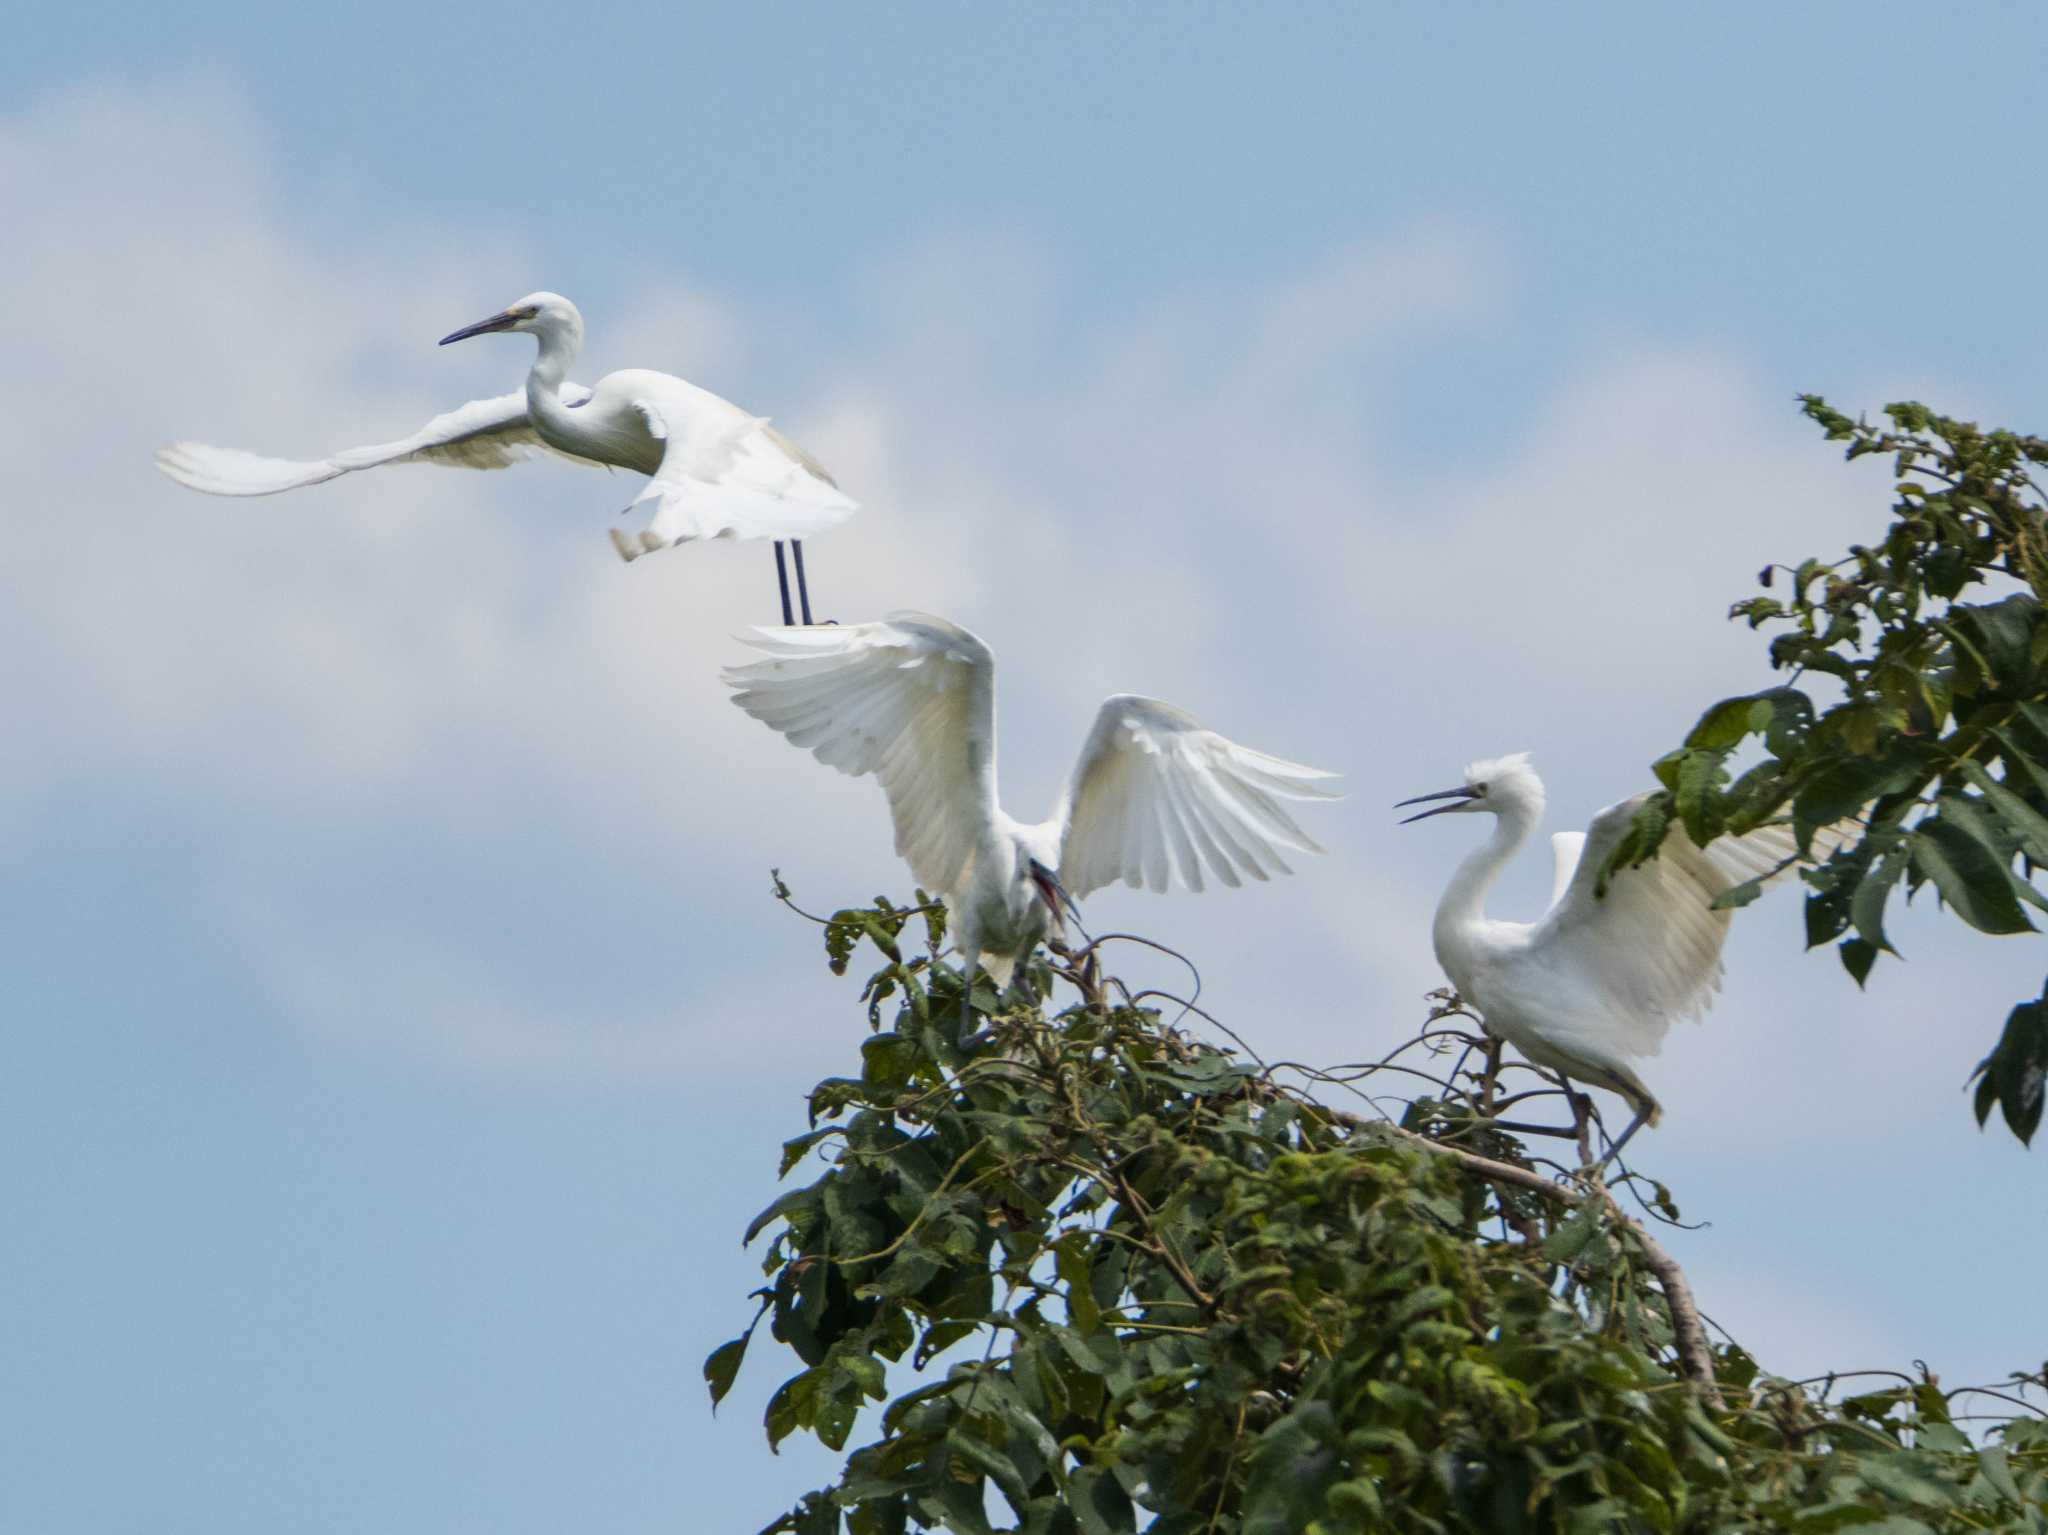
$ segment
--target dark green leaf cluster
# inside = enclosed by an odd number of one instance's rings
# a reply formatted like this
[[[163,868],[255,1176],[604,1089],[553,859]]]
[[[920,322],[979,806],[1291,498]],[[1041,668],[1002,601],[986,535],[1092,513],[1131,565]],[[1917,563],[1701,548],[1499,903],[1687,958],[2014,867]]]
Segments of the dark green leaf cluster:
[[[799,1364],[766,1409],[771,1443],[805,1430],[837,1451],[868,1430],[835,1484],[810,1495],[768,1530],[873,1535],[918,1529],[1075,1535],[1401,1531],[1824,1529],[1889,1518],[1891,1528],[2048,1530],[2048,1441],[2023,1423],[1982,1452],[1948,1429],[1946,1400],[1931,1389],[1839,1410],[1792,1383],[1764,1381],[1738,1348],[1686,1363],[1652,1243],[1597,1185],[1553,1182],[1485,1112],[1492,1086],[1416,1100],[1400,1126],[1356,1120],[1281,1086],[1272,1074],[1183,1036],[1097,971],[1098,955],[1056,953],[1032,967],[1040,995],[1071,985],[1079,1000],[1056,1015],[963,987],[928,930],[925,953],[905,956],[901,907],[833,916],[825,936],[836,969],[851,957],[837,934],[857,930],[884,960],[863,992],[874,1022],[857,1075],[827,1079],[811,1095],[811,1126],[785,1144],[781,1171],[820,1170],[765,1209],[747,1235],[770,1234],[758,1315]],[[714,1403],[732,1386],[755,1326],[705,1362]]]
[[[1881,542],[1852,546],[1841,560],[1768,567],[1759,576],[1766,593],[1734,604],[1731,616],[1774,630],[1768,658],[1792,683],[1719,702],[1704,713],[1682,746],[1655,765],[1664,790],[1648,804],[1604,873],[1651,857],[1673,823],[1699,844],[1725,832],[1739,834],[1788,813],[1804,848],[1820,829],[1856,822],[1847,845],[1807,875],[1807,944],[1831,943],[1860,985],[1891,946],[1884,923],[1891,893],[1932,884],[1942,903],[1973,928],[1995,935],[2035,931],[2027,909],[2048,910],[2030,876],[2048,857],[2048,512],[2031,470],[2048,462],[2048,441],[1944,418],[1915,403],[1888,406],[1886,428],[1851,419],[1809,395],[1803,410],[1854,458],[1887,458],[1895,481],[1890,524]],[[2023,1143],[2040,1125],[2048,1066],[2048,1006],[2030,1001],[2015,1008],[1996,1047],[1977,1067],[1976,1113],[1981,1124],[1995,1105]],[[1761,887],[1755,880],[1722,896],[1723,906],[1744,905]],[[1734,775],[1730,759],[1761,746],[1761,759]]]

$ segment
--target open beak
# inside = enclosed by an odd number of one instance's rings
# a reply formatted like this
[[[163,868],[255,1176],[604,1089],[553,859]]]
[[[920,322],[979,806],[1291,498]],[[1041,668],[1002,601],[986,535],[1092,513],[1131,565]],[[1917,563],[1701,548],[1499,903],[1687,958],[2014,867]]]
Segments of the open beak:
[[[460,329],[442,338],[438,344],[444,346],[453,342],[480,335],[503,331],[517,323],[522,316],[509,311],[505,311],[486,319]]]
[[[1418,796],[1398,802],[1394,808],[1440,800],[1449,800],[1454,802],[1403,819],[1400,824],[1405,824],[1462,809],[1465,803],[1479,797],[1479,790],[1468,785],[1457,788]]]
[[[1040,898],[1050,910],[1055,928],[1063,929],[1066,916],[1070,914],[1078,921],[1080,910],[1059,879],[1056,872],[1034,859],[1030,862],[1029,872]]]

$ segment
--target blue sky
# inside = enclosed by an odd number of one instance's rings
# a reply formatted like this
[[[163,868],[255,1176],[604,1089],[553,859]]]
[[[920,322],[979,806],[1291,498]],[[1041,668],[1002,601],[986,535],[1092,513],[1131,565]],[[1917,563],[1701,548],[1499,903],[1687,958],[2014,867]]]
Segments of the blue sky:
[[[2033,313],[2045,217],[2031,188],[2047,110],[2022,78],[2048,23],[2019,5],[1890,18],[1867,7],[655,7],[438,13],[373,3],[317,13],[251,6],[46,8],[15,23],[0,62],[0,324],[11,666],[0,669],[0,952],[16,1003],[0,1036],[0,1138],[9,1244],[0,1314],[0,1525],[50,1531],[754,1529],[830,1471],[820,1454],[765,1451],[757,1417],[781,1362],[761,1350],[713,1420],[696,1369],[745,1319],[756,1259],[737,1247],[811,1084],[852,1059],[860,1010],[764,890],[773,864],[816,906],[906,887],[875,788],[828,774],[727,707],[715,675],[737,627],[773,616],[765,551],[707,549],[620,568],[602,534],[631,483],[551,464],[490,476],[405,468],[257,504],[202,502],[156,476],[149,450],[180,435],[293,455],[384,438],[524,372],[524,342],[431,343],[534,286],[569,292],[590,320],[588,365],[669,367],[778,419],[867,505],[810,553],[823,611],[848,620],[920,605],[975,627],[1000,657],[1005,799],[1037,815],[1106,692],[1156,693],[1255,745],[1345,772],[1351,796],[1315,826],[1332,852],[1286,884],[1189,900],[1103,892],[1090,914],[1203,955],[1208,1000],[1262,1049],[1331,1063],[1376,1055],[1420,1018],[1435,890],[1467,842],[1462,822],[1393,829],[1390,801],[1442,786],[1468,758],[1534,749],[1560,827],[1633,790],[1705,701],[1764,682],[1757,645],[1719,618],[1758,566],[1867,537],[1885,503],[1882,477],[1845,469],[1790,408],[1804,388],[1857,410],[1904,394],[2038,431],[2048,374]],[[1674,1239],[1708,1310],[1785,1370],[1927,1360],[1951,1380],[1992,1376],[2048,1353],[2029,1275],[2048,1257],[2039,1159],[1969,1124],[1960,1085],[2012,1001],[2038,990],[2043,951],[1915,913],[1867,996],[1799,944],[1795,900],[1742,914],[1721,1006],[1645,1068],[1671,1108],[1643,1155],[1708,1229]],[[1534,858],[1496,904],[1526,914],[1548,887]]]

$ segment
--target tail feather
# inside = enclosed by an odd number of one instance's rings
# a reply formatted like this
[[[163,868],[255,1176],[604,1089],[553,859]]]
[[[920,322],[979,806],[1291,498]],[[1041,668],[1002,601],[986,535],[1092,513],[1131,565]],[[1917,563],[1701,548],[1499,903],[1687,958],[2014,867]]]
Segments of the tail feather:
[[[979,957],[980,967],[985,969],[995,983],[999,992],[1008,990],[1018,963],[1018,957],[983,952]],[[969,983],[972,979],[970,970]]]
[[[1629,1102],[1632,1108],[1644,1115],[1644,1124],[1653,1129],[1661,1123],[1662,1106],[1636,1073],[1627,1067],[1618,1065],[1603,1068],[1604,1080],[1600,1077],[1590,1078],[1597,1084],[1615,1092]]]

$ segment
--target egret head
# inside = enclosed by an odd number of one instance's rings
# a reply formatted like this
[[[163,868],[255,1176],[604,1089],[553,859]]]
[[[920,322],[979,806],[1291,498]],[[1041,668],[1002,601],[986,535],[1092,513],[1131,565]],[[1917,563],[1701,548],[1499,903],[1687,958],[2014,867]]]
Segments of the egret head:
[[[1404,819],[1403,824],[1437,815],[1483,811],[1502,814],[1540,815],[1545,798],[1542,782],[1531,765],[1530,755],[1525,752],[1471,763],[1466,770],[1466,783],[1460,787],[1419,796],[1399,802],[1397,807],[1440,800],[1449,802]]]
[[[567,298],[551,292],[539,291],[521,298],[497,314],[453,332],[441,340],[441,345],[479,335],[503,332],[531,333],[546,338],[554,334],[581,342],[582,324],[580,313]]]

